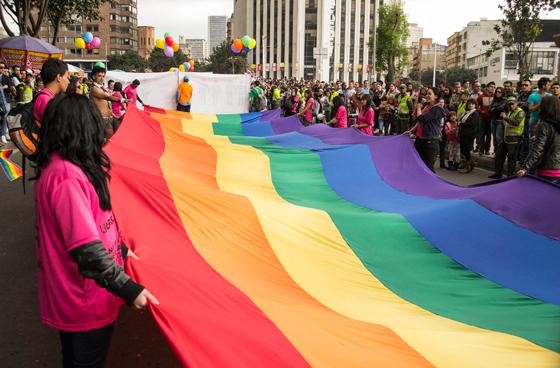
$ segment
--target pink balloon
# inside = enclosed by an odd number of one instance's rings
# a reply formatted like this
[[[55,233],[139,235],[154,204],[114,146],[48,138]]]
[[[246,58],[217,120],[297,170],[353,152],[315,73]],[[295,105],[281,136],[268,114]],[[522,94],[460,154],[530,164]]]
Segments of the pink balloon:
[[[173,47],[167,46],[166,46],[164,50],[164,54],[168,57],[173,57],[174,53],[173,49],[171,48]]]
[[[91,44],[93,48],[97,48],[99,47],[101,43],[101,39],[98,37],[94,37],[92,41],[91,40]]]

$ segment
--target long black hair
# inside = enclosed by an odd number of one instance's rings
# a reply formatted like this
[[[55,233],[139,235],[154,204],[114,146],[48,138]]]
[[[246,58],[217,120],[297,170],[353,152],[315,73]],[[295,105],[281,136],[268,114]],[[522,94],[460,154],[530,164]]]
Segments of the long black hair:
[[[76,94],[60,96],[51,101],[46,109],[39,136],[39,146],[37,158],[35,179],[39,178],[43,170],[48,164],[53,153],[58,152],[62,158],[80,167],[93,186],[99,198],[99,206],[106,211],[112,209],[108,187],[109,173],[111,166],[109,158],[102,149],[105,143],[105,124],[97,107],[86,97]]]

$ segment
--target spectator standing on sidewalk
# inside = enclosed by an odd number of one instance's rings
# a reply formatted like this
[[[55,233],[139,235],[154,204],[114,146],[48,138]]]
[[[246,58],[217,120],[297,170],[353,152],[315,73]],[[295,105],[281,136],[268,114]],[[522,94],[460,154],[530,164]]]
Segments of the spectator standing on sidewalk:
[[[480,117],[480,126],[478,130],[477,145],[477,149],[480,154],[488,154],[490,146],[491,138],[491,118],[489,110],[493,100],[494,96],[494,86],[493,82],[490,82],[484,91],[484,93],[478,97],[478,105]]]
[[[464,113],[459,121],[459,134],[461,154],[465,157],[465,167],[463,173],[468,173],[472,172],[474,165],[471,155],[471,151],[473,150],[475,137],[477,136],[477,129],[480,123],[480,117],[477,108],[477,100],[473,99],[469,99],[467,102],[466,112]]]
[[[524,176],[526,173],[536,171],[537,175],[554,184],[560,185],[560,99],[553,96],[544,96],[540,103],[540,119],[535,128],[535,139],[528,156],[522,166],[522,169],[517,172],[517,176]]]
[[[515,97],[509,97],[507,101],[507,108],[508,112],[502,112],[501,117],[504,123],[504,140],[497,148],[495,162],[495,173],[488,177],[492,179],[501,179],[503,176],[503,170],[505,161],[507,156],[507,168],[506,175],[509,176],[513,175],[516,167],[519,149],[521,144],[526,118],[525,112],[519,107]]]

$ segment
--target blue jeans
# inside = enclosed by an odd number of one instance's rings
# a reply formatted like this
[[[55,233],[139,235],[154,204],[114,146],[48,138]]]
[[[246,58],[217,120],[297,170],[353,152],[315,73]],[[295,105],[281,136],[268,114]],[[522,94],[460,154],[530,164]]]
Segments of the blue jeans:
[[[480,124],[478,132],[477,143],[477,148],[479,152],[483,152],[488,151],[490,147],[491,137],[491,119],[480,119]]]
[[[503,120],[499,119],[492,119],[491,122],[491,129],[493,140],[494,152],[496,152],[497,151],[499,146],[504,142],[504,125]]]

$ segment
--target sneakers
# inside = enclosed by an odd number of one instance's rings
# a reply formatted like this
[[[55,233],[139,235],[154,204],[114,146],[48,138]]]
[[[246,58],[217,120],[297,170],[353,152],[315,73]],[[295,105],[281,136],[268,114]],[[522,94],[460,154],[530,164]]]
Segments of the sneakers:
[[[494,180],[502,179],[503,177],[503,175],[495,173],[495,174],[488,176],[489,179],[496,179]]]
[[[1,136],[0,137],[0,145],[6,145],[8,143],[6,138],[7,137],[3,135]]]

